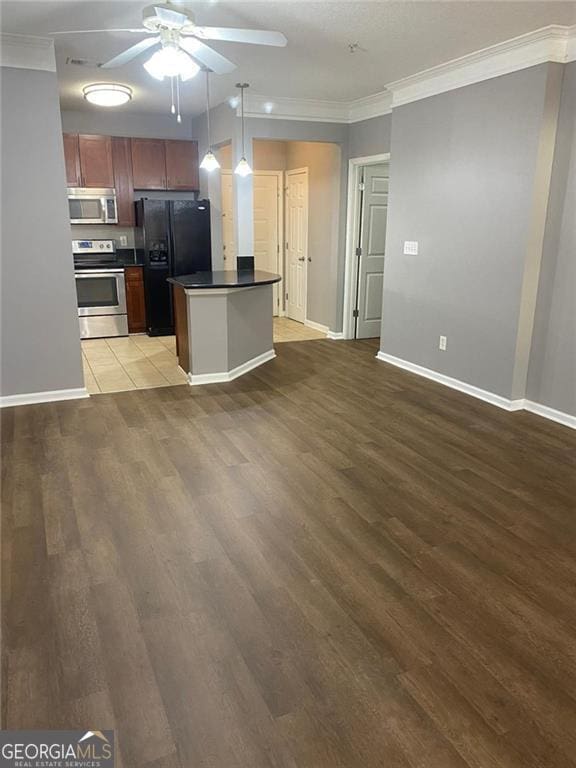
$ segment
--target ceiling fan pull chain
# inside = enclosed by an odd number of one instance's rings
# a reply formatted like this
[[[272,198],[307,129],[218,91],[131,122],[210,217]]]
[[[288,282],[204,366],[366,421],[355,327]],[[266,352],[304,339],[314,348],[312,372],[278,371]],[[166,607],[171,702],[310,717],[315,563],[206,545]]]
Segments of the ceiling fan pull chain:
[[[175,114],[176,110],[174,102],[174,78],[170,76],[171,96],[171,114]]]
[[[182,120],[180,112],[180,80],[178,76],[176,78],[176,88],[177,110],[177,122],[181,124]]]

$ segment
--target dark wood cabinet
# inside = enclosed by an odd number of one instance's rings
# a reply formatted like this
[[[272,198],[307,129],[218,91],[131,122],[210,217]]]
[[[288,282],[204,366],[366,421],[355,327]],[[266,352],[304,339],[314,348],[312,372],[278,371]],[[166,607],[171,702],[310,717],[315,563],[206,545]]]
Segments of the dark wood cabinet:
[[[81,186],[80,160],[79,153],[79,138],[77,134],[70,134],[64,133],[63,138],[65,163],[67,184],[68,187],[77,187]]]
[[[133,198],[134,187],[133,183],[131,149],[131,139],[122,137],[112,137],[112,155],[114,175],[114,185],[116,192],[118,219],[118,226],[135,226],[135,214]]]
[[[166,190],[166,171],[165,144],[164,140],[132,138],[131,143],[132,164],[134,189]]]
[[[143,268],[137,266],[125,267],[125,277],[126,295],[128,327],[129,333],[142,333],[146,331],[146,311],[143,272]]]
[[[167,189],[174,190],[199,190],[198,150],[198,146],[196,141],[173,140],[165,140],[165,147]]]
[[[79,146],[80,166],[83,187],[114,188],[114,173],[112,157],[112,142],[110,136],[92,135],[79,135],[78,140]]]
[[[188,335],[188,326],[187,305],[185,292],[182,287],[172,284],[176,343],[176,353],[180,367],[188,374],[190,370],[189,344]]]

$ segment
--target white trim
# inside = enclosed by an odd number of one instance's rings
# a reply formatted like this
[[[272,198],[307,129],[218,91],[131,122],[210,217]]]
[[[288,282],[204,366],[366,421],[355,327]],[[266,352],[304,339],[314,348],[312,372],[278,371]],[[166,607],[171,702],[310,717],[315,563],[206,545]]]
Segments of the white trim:
[[[327,334],[327,338],[331,340],[342,340],[345,338],[343,333],[341,332],[336,332],[329,330]]]
[[[277,119],[350,124],[388,114],[396,107],[425,98],[547,62],[567,63],[576,60],[576,26],[550,25],[491,46],[478,50],[399,80],[387,84],[383,90],[373,94],[348,101],[311,100],[282,97],[271,97],[255,94],[247,95],[245,99],[245,115],[252,118]]]
[[[348,123],[354,123],[388,114],[392,111],[393,94],[388,89],[374,94],[356,99],[348,103]]]
[[[5,396],[0,396],[0,408],[52,402],[81,399],[91,397],[85,387],[80,388],[56,390]]]
[[[576,416],[571,415],[541,404],[528,400],[524,400],[524,407],[525,410],[570,428],[576,429]]]
[[[53,40],[48,38],[26,35],[3,33],[0,37],[0,67],[29,69],[56,72],[56,66]]]
[[[356,247],[355,242],[359,227],[359,189],[360,169],[365,166],[390,161],[390,153],[353,158],[349,160],[347,206],[344,279],[343,330],[343,338],[354,339],[354,327],[352,313],[354,292],[352,288],[357,264]]]
[[[576,430],[576,416],[571,415],[541,404],[525,399],[511,400],[437,372],[379,351],[376,356],[377,359],[402,369],[444,385],[511,412],[524,410]]]
[[[572,60],[576,54],[576,25],[570,27],[566,26],[551,25],[460,57],[386,85],[386,89],[393,93],[393,108],[418,100],[547,62],[567,63]]]
[[[379,351],[376,356],[378,360],[388,363],[394,366],[439,383],[497,406],[505,410],[510,411],[522,410],[524,406],[524,400],[511,400],[432,370],[424,367]]]
[[[304,325],[320,332],[327,334],[329,333],[329,327],[306,318],[305,318]]]
[[[251,359],[227,372],[221,372],[205,374],[198,374],[188,373],[188,382],[190,386],[218,383],[224,383],[229,382],[243,375],[276,357],[275,349],[272,349]]]

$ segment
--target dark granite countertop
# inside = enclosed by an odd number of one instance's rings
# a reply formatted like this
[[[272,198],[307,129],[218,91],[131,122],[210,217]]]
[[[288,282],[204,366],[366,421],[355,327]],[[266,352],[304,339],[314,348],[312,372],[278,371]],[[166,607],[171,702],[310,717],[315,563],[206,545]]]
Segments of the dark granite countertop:
[[[200,271],[195,273],[167,278],[169,282],[187,289],[206,289],[250,287],[275,283],[281,280],[280,275],[259,270],[243,270],[237,271],[230,270],[226,271]]]

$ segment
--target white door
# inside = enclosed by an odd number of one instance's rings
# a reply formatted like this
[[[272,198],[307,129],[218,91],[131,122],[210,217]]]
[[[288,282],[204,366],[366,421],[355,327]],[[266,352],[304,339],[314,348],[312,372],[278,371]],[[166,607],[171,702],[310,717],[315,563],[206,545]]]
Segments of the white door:
[[[306,294],[308,246],[308,169],[300,169],[287,172],[286,213],[286,281],[285,290],[287,295],[286,304],[286,312],[288,317],[303,323],[306,315]]]
[[[257,173],[253,174],[253,192],[254,238],[254,265],[256,269],[274,273],[280,273],[280,211],[282,179],[282,172]],[[274,315],[278,315],[280,290],[276,283],[273,287]]]
[[[224,270],[236,270],[236,255],[234,225],[233,190],[233,178],[232,173],[223,171],[221,176],[222,216],[222,227]]]
[[[389,162],[363,168],[363,190],[359,241],[360,249],[358,262],[357,299],[355,316],[356,324],[355,338],[371,338],[380,336],[381,328],[384,260],[388,200]]]

